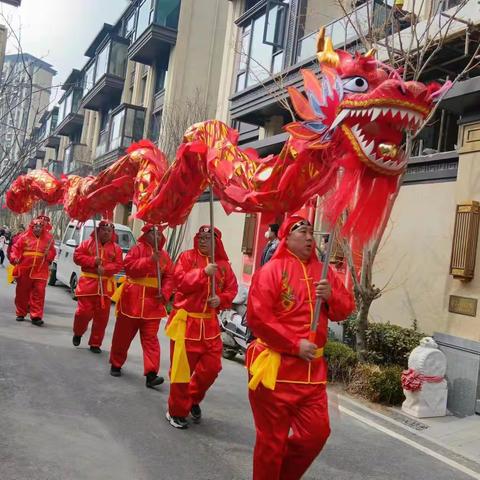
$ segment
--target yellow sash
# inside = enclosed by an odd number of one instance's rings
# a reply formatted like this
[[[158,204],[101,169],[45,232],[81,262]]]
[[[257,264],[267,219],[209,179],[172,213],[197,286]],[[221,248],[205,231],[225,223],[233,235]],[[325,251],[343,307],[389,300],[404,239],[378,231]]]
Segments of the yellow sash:
[[[275,388],[279,369],[281,361],[281,354],[269,348],[265,348],[250,366],[249,371],[252,377],[251,378],[248,385],[249,389],[255,390],[261,382],[264,387],[274,391]],[[315,358],[323,357],[323,348],[318,348],[315,353]],[[267,345],[258,338],[257,342],[263,345]]]
[[[158,279],[154,277],[145,277],[135,278],[127,277],[123,283],[121,283],[119,287],[117,287],[112,297],[111,298],[113,302],[117,303],[116,312],[118,308],[118,303],[120,299],[125,286],[127,284],[139,285],[145,287],[158,288]]]
[[[166,329],[166,335],[172,339],[175,342],[174,351],[171,367],[170,380],[171,383],[186,383],[190,382],[191,375],[185,343],[186,327],[186,322],[188,317],[197,318],[212,318],[212,313],[202,313],[188,312],[183,309],[179,309],[174,316]]]
[[[114,291],[116,286],[115,278],[114,276],[108,277],[99,275],[94,273],[84,272],[82,271],[80,276],[82,277],[89,278],[105,280],[107,281],[107,287],[108,291]]]
[[[6,271],[7,275],[7,282],[10,284],[14,282],[14,278],[13,273],[14,269],[14,265],[10,264],[7,267]]]
[[[27,251],[23,253],[23,256],[29,256],[40,257],[44,256],[44,253],[36,251]]]

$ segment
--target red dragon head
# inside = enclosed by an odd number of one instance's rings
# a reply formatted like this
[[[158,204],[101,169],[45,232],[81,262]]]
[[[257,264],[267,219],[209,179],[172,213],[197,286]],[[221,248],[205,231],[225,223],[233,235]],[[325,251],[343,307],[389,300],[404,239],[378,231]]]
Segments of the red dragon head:
[[[437,84],[427,85],[414,81],[403,81],[396,69],[377,61],[373,50],[363,54],[334,50],[330,38],[325,39],[323,28],[319,36],[317,57],[321,67],[321,78],[317,77],[312,71],[302,70],[305,92],[305,96],[293,87],[288,88],[294,109],[302,121],[290,123],[285,127],[294,139],[300,139],[308,149],[322,149],[324,161],[345,169],[342,182],[326,206],[327,214],[334,222],[345,208],[349,208],[350,216],[343,230],[345,234],[357,233],[361,241],[366,241],[375,234],[384,217],[388,200],[397,187],[400,174],[404,171],[408,160],[401,148],[405,131],[416,132],[424,123],[432,109],[435,101],[450,85],[441,86]]]

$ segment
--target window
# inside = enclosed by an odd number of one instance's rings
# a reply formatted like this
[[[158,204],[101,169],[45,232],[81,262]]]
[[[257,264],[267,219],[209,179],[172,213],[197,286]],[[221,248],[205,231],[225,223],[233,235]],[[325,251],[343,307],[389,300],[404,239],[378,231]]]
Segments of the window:
[[[168,27],[176,29],[178,26],[178,22],[180,10],[180,0],[163,0],[159,1],[157,0],[157,8],[155,18],[155,24]]]
[[[127,62],[127,53],[128,45],[117,42],[112,42],[108,73],[115,75],[124,79],[125,75]]]
[[[74,230],[72,238],[75,242],[78,246],[80,242],[80,228],[74,228]]]
[[[132,13],[128,19],[126,20],[124,30],[124,37],[128,39],[132,39],[135,27],[135,13]]]
[[[154,0],[144,0],[140,6],[138,10],[138,14],[136,34],[137,40],[152,22],[154,6]]]
[[[160,135],[161,122],[162,118],[162,113],[161,111],[152,115],[151,118],[149,127],[148,138],[155,143],[158,143]]]
[[[123,119],[125,111],[123,110],[112,117],[111,126],[110,149],[115,149],[120,147],[122,142],[122,127]]]
[[[274,74],[280,72],[284,65],[284,44],[285,40],[288,8],[288,1],[268,0],[265,7],[251,17],[243,21],[243,30],[240,39],[239,52],[239,63],[237,73],[236,90],[239,91],[250,86],[255,85]]]
[[[84,78],[84,95],[85,95],[90,91],[94,84],[95,68],[95,62],[93,61],[87,68],[85,71]]]
[[[74,225],[69,225],[64,234],[63,240],[62,243],[66,243],[66,241],[70,239],[74,233],[75,227]]]
[[[107,44],[97,56],[96,65],[95,79],[94,83],[97,83],[99,79],[107,73],[108,65],[109,50],[110,44]]]

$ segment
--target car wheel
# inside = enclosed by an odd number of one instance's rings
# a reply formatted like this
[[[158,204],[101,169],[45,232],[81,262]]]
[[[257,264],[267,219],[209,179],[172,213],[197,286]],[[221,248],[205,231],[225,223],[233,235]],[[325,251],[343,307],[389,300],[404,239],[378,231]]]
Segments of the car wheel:
[[[55,286],[57,278],[56,277],[56,265],[52,263],[52,267],[50,271],[50,277],[49,275],[48,285],[53,286]]]
[[[78,282],[76,274],[72,274],[72,276],[70,280],[70,287],[71,295],[73,300],[77,300],[77,298],[75,294],[75,291],[77,286],[77,282]]]

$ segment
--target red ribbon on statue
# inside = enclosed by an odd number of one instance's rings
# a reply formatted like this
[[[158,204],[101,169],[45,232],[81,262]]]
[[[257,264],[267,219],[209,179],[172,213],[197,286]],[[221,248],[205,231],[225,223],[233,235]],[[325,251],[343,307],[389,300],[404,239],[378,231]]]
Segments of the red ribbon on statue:
[[[439,383],[443,381],[444,377],[442,376],[428,376],[421,373],[412,368],[407,369],[402,372],[401,379],[401,383],[404,390],[412,391],[413,392],[421,390],[423,383],[427,382],[430,383]]]

